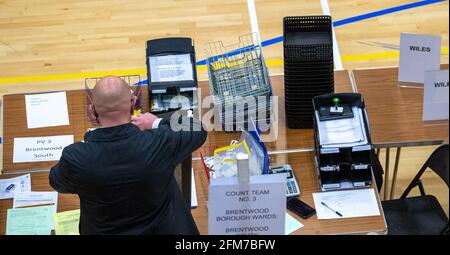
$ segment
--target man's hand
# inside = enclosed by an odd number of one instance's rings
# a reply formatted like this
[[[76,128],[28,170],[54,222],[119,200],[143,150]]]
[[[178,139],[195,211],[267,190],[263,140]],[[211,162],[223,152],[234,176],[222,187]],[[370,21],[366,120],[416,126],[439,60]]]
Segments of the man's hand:
[[[155,120],[159,118],[158,117],[150,113],[147,113],[143,114],[139,114],[137,117],[133,116],[132,115],[131,122],[131,123],[139,127],[142,131],[146,129],[152,129],[152,126]]]

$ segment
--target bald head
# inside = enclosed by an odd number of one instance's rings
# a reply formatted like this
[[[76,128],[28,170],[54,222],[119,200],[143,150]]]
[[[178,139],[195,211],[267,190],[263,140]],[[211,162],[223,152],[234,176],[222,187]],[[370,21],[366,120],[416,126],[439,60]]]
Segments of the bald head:
[[[100,122],[105,122],[105,120],[109,122],[121,122],[125,119],[129,120],[132,107],[134,99],[132,97],[129,85],[123,80],[121,78],[113,76],[106,76],[98,81],[93,90],[93,100],[95,111],[99,118]]]

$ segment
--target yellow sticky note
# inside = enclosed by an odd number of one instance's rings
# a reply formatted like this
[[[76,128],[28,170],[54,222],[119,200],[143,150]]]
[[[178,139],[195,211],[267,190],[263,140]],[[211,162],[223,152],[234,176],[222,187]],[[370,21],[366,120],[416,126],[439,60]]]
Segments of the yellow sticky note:
[[[74,210],[57,213],[54,216],[55,234],[58,235],[79,235],[79,228],[80,210],[78,209],[79,210]]]

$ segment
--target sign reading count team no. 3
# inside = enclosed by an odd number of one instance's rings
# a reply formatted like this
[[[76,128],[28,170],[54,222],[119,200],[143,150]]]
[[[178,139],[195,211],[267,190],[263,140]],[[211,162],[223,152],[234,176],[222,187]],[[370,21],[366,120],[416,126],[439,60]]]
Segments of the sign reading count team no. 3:
[[[34,137],[14,138],[13,163],[33,162],[48,161],[55,161],[60,159],[63,149],[74,142],[74,135],[62,135],[60,136]]]
[[[440,66],[441,36],[402,33],[400,37],[400,57],[398,82],[417,83],[424,84],[424,71],[439,70]]]
[[[209,234],[216,235],[285,235],[285,229],[286,199],[285,191],[286,185],[286,174],[269,174],[271,175],[251,176],[250,183],[246,184],[238,183],[237,177],[212,179],[209,190],[208,213],[208,224]]]

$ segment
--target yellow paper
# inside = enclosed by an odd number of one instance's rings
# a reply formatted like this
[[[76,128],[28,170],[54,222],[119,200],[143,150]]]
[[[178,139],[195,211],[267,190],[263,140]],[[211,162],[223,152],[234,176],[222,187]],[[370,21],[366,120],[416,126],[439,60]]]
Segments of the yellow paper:
[[[55,229],[55,234],[58,235],[79,235],[79,226],[80,210],[78,209],[79,210],[74,210],[57,213],[56,213],[54,217]]]

